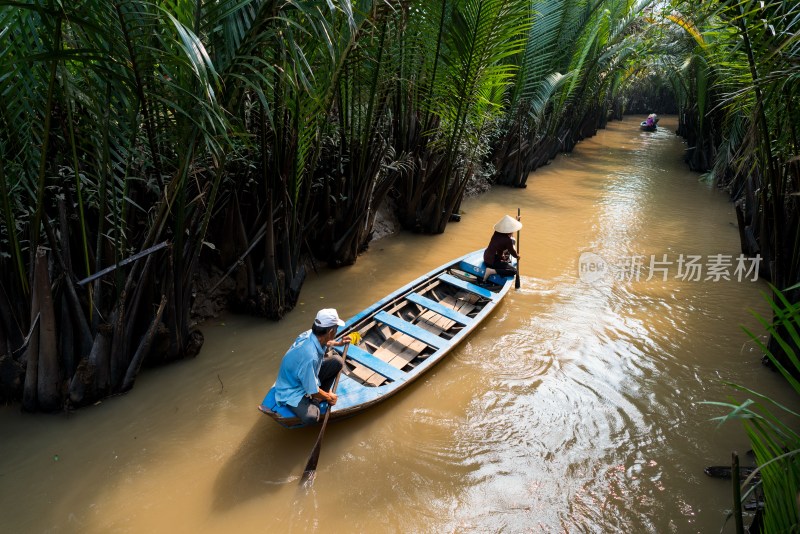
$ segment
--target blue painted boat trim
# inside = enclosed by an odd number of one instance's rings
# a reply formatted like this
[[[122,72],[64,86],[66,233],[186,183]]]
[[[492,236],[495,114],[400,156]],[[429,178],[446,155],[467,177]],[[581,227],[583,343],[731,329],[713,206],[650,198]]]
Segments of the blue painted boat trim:
[[[460,261],[459,266],[462,270],[475,276],[480,279],[483,279],[486,273],[486,266],[483,260],[483,251],[477,251],[467,256]],[[487,279],[488,281],[501,286],[504,285],[508,277],[501,276],[495,273],[489,275]],[[511,259],[512,265],[516,265],[516,259]]]
[[[419,293],[409,293],[406,297],[409,301],[417,304],[438,314],[462,325],[469,325],[473,320],[467,316],[456,311],[433,300],[418,294]]]
[[[402,381],[406,380],[406,373],[354,345],[350,345],[347,356],[348,359],[355,361],[364,366],[393,381]],[[342,347],[334,347],[337,352],[342,353]]]
[[[375,320],[389,326],[394,329],[437,349],[439,349],[449,344],[449,341],[439,337],[430,332],[388,313],[384,311],[380,311],[375,316]]]
[[[495,294],[486,289],[466,281],[457,278],[447,273],[444,273],[439,277],[442,281],[481,296],[492,300]]]

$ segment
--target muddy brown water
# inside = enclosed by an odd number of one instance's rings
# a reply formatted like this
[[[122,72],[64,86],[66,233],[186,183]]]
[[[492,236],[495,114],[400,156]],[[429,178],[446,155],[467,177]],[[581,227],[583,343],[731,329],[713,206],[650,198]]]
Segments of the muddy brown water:
[[[639,117],[626,117],[531,176],[524,191],[500,188],[464,203],[462,222],[450,224],[443,236],[398,235],[375,242],[353,267],[309,276],[298,308],[278,324],[247,317],[225,316],[204,325],[205,346],[197,359],[140,375],[133,392],[67,416],[25,415],[15,407],[0,408],[0,532],[8,532],[636,532],[719,532],[731,502],[730,483],[705,477],[704,466],[729,463],[731,451],[745,452],[750,446],[737,423],[719,427],[709,419],[722,411],[701,401],[726,399],[733,391],[723,381],[738,382],[797,407],[798,403],[778,377],[765,369],[739,325],[757,328],[749,310],[765,311],[763,281],[737,280],[705,279],[713,264],[740,254],[735,214],[726,196],[687,171],[681,160],[684,144],[673,134],[677,121],[667,116],[656,133],[639,132]],[[349,317],[402,284],[459,255],[486,245],[496,220],[522,209],[522,289],[512,291],[487,322],[443,362],[401,394],[353,418],[328,425],[313,489],[298,490],[298,481],[318,430],[285,430],[255,410],[275,376],[284,351],[299,332],[309,327],[317,308],[333,306]],[[699,281],[683,263],[694,256],[703,269]]]

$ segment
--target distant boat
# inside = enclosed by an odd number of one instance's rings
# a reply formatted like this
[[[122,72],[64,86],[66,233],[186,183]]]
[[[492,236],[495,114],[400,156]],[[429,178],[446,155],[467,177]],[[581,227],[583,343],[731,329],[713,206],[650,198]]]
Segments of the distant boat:
[[[653,122],[652,124],[648,124],[646,120],[641,122],[640,125],[641,130],[646,131],[656,131],[659,118],[655,117]]]
[[[505,296],[516,279],[492,274],[482,281],[486,269],[482,259],[483,249],[466,255],[437,268],[395,291],[348,320],[339,330],[337,339],[356,331],[361,335],[361,343],[349,346],[345,366],[336,389],[337,401],[330,414],[331,420],[350,416],[384,400],[408,386],[451,352],[465,337],[482,323]],[[288,408],[276,404],[273,385],[258,408],[281,425],[290,428],[304,426]],[[321,405],[323,414],[327,409],[327,402]],[[336,347],[336,351],[342,352],[343,347]]]

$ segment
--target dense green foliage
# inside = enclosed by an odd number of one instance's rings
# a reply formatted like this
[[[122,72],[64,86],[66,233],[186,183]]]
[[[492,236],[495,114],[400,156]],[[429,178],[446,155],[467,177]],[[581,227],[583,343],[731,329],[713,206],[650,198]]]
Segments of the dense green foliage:
[[[153,337],[140,344],[138,340],[154,320],[153,303],[164,302],[155,316],[163,317],[168,331],[160,357],[171,359],[190,351],[198,341],[189,331],[188,310],[192,277],[220,185],[231,133],[226,113],[219,101],[220,77],[196,34],[188,30],[192,13],[147,3],[78,2],[67,6],[53,3],[4,6],[0,11],[2,76],[0,114],[0,196],[3,212],[0,307],[3,349],[26,365],[26,408],[59,409],[66,380],[77,401],[86,387],[93,391],[91,398],[130,387]],[[120,271],[81,287],[76,281],[166,239],[171,241],[170,253],[134,263],[126,273]],[[42,246],[51,250],[52,274],[32,284],[36,252]],[[40,384],[43,375],[56,376],[55,383]]]
[[[26,409],[57,409],[66,401],[76,406],[130,387],[140,366],[196,354],[203,338],[189,323],[199,275],[235,273],[227,287],[233,307],[278,319],[294,306],[310,258],[341,266],[352,263],[369,241],[377,209],[391,195],[402,225],[416,232],[442,233],[476,172],[522,187],[529,172],[604,124],[615,97],[628,39],[642,5],[620,0],[509,1],[483,0],[400,1],[124,0],[84,0],[76,2],[0,3],[0,196],[3,218],[0,236],[0,339],[3,397],[18,398],[24,388]],[[112,267],[140,252],[146,255],[117,268]]]

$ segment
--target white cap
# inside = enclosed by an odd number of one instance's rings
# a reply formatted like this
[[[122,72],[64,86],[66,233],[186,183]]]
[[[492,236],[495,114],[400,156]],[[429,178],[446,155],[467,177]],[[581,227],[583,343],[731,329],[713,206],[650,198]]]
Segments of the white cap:
[[[315,324],[320,327],[327,328],[334,326],[344,326],[345,322],[340,319],[336,310],[332,308],[326,308],[328,309],[323,309],[318,312],[315,319]]]

